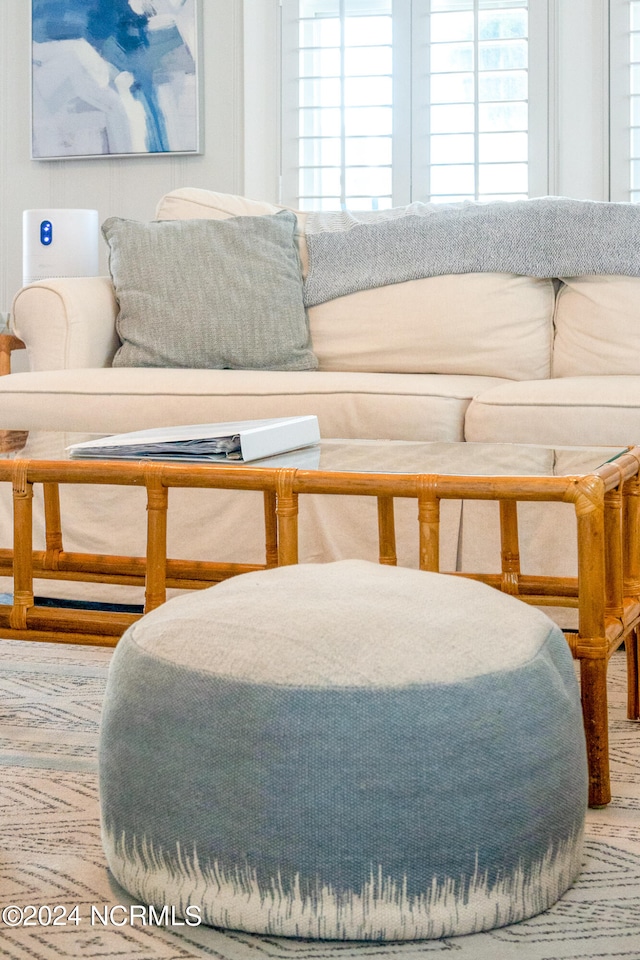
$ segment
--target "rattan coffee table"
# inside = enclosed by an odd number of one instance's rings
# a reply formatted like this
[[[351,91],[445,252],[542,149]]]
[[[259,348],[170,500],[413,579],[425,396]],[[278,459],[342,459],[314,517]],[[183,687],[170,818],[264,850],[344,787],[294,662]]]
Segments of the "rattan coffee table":
[[[71,460],[65,459],[30,459],[21,438],[0,457],[0,478],[13,486],[14,545],[0,549],[0,576],[13,575],[13,604],[0,605],[0,632],[9,638],[113,645],[137,615],[103,610],[75,610],[38,606],[34,601],[33,578],[81,580],[145,585],[145,611],[165,602],[167,588],[198,589],[242,572],[298,562],[298,511],[300,498],[310,494],[376,497],[380,563],[396,564],[394,499],[411,497],[417,501],[416,558],[421,569],[439,572],[440,506],[442,500],[486,500],[500,503],[501,572],[468,574],[529,603],[578,607],[579,631],[566,635],[574,657],[579,661],[590,770],[590,804],[599,806],[610,801],[606,676],[609,657],[625,641],[628,667],[628,717],[640,719],[638,672],[638,625],[640,621],[640,448],[583,450],[581,469],[568,475],[518,473],[531,448],[516,445],[328,440],[313,448],[250,464],[224,464]],[[167,559],[166,544],[168,489],[174,487],[262,491],[264,500],[265,564],[247,564]],[[58,485],[71,483],[145,486],[148,512],[146,558],[65,552]],[[577,519],[578,578],[526,574],[520,570],[517,501],[558,501],[572,505]],[[32,500],[34,483],[43,485],[46,523],[46,550],[32,550]]]

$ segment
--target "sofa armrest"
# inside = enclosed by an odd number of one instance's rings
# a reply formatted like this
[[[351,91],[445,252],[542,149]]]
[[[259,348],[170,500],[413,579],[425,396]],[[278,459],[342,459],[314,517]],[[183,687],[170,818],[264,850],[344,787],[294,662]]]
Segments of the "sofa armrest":
[[[24,349],[25,345],[23,341],[11,334],[4,333],[0,335],[0,377],[11,373],[11,353],[15,350]]]
[[[31,371],[110,366],[120,342],[116,330],[117,305],[111,280],[107,277],[61,278],[39,281],[23,288],[16,294],[12,308],[12,326],[14,333],[25,343]]]

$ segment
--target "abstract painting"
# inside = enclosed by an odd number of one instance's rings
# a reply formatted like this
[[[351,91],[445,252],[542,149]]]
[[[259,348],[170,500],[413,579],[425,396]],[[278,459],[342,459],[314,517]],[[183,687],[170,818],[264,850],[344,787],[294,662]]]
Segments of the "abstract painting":
[[[199,123],[197,53],[197,0],[32,0],[32,158],[99,157],[199,152]]]

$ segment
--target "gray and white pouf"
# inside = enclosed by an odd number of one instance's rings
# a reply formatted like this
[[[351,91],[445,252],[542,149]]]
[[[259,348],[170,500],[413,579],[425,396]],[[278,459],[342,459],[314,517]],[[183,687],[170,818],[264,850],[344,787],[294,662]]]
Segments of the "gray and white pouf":
[[[586,754],[578,688],[570,653],[562,633],[543,613],[475,581],[358,561],[292,566],[239,576],[214,587],[170,601],[131,626],[115,650],[106,693],[99,758],[103,840],[112,874],[138,902],[175,906],[178,916],[195,905],[207,924],[263,934],[327,939],[404,940],[465,934],[509,924],[545,910],[572,884],[579,872],[587,794]]]

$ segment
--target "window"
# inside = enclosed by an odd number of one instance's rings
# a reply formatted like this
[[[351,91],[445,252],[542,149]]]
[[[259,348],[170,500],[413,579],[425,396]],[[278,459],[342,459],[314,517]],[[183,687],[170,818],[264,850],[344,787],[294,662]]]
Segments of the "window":
[[[416,200],[449,201],[472,199],[520,198],[546,190],[546,178],[532,178],[530,150],[532,123],[547,122],[538,106],[532,113],[529,97],[531,26],[527,0],[283,0],[282,41],[283,58],[282,169],[284,202],[303,209],[382,209]],[[538,101],[546,106],[546,83],[538,84]]]
[[[640,202],[640,0],[613,0],[611,10],[611,189],[612,199]]]
[[[629,184],[629,199],[636,202],[640,201],[640,4],[639,0],[631,0],[629,7],[629,72],[628,76],[629,84],[629,112],[628,119],[630,136],[629,137],[630,163],[628,170]]]

